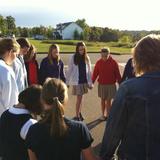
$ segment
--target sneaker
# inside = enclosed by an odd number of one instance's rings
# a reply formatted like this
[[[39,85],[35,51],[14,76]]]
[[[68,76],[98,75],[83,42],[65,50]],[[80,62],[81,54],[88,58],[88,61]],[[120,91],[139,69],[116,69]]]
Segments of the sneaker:
[[[108,120],[107,119],[107,117],[106,116],[102,116],[98,119],[102,121]]]
[[[81,117],[79,117],[82,122],[84,119],[81,113],[82,112],[80,112],[79,116]]]
[[[80,118],[75,116],[76,117],[71,118],[76,121],[81,121]]]

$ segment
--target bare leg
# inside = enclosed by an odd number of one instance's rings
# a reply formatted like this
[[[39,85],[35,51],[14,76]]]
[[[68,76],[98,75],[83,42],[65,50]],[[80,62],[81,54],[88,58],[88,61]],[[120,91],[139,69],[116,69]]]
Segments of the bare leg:
[[[112,99],[108,99],[106,102],[106,107],[107,115],[105,116],[108,116],[110,112],[111,109]]]
[[[76,117],[79,117],[79,115],[81,111],[82,103],[82,99],[83,95],[77,95],[76,108]]]
[[[102,99],[101,97],[101,105],[102,117],[105,113],[105,109],[106,107],[105,103],[105,99]]]

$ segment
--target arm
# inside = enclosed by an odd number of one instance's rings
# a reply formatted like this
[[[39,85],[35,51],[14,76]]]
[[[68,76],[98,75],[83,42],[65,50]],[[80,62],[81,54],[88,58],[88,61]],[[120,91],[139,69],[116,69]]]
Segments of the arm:
[[[2,132],[2,126],[1,122],[2,120],[2,116],[0,119],[0,160],[3,154],[3,146],[2,139],[3,141]]]
[[[7,107],[11,107],[9,106],[12,96],[11,98],[12,84],[12,78],[9,72],[5,73],[4,72],[3,77],[1,89],[2,96],[0,102],[1,100],[0,104],[4,111]]]
[[[69,85],[70,78],[73,68],[73,62],[74,64],[73,60],[74,56],[73,54],[70,58],[68,65],[68,67],[66,75],[66,84]]]
[[[43,84],[45,80],[46,76],[45,71],[46,73],[46,64],[43,59],[40,65],[39,74],[39,80],[40,84]]]
[[[27,73],[27,79],[29,86],[30,84],[30,79],[29,74],[30,76],[29,72],[30,73],[29,69],[29,65],[26,61],[25,64],[25,65]]]
[[[125,100],[128,93],[127,92],[127,88],[124,83],[119,89],[113,102],[113,103],[109,117],[109,118],[106,124],[106,127],[103,138],[102,143],[100,154],[101,158],[104,160],[110,160],[113,156],[115,152],[115,151],[119,144],[125,130],[125,128],[127,124],[127,109],[125,105]]]
[[[38,160],[34,152],[32,152],[29,148],[28,150],[29,160]]]
[[[97,78],[99,74],[98,63],[96,63],[93,71],[92,78],[92,82],[94,83]]]
[[[93,88],[92,75],[92,69],[91,62],[89,56],[87,56],[88,58],[88,63],[87,61],[88,69],[88,80],[89,88],[92,89]]]
[[[35,61],[37,74],[37,82],[39,85],[40,80],[39,82],[39,65],[36,59]]]
[[[61,62],[60,74],[60,78],[64,81],[62,82],[66,82],[66,78],[64,70],[64,64],[61,60],[62,64]]]
[[[84,159],[85,160],[98,160],[98,158],[96,158],[96,157],[93,153],[91,149],[91,147],[89,147],[87,148],[82,150],[82,155]]]
[[[130,64],[130,58],[125,66],[123,74],[121,81],[122,82],[127,79],[128,79],[128,72]]]
[[[115,60],[115,76],[118,83],[120,84],[121,80],[121,76],[118,64]]]

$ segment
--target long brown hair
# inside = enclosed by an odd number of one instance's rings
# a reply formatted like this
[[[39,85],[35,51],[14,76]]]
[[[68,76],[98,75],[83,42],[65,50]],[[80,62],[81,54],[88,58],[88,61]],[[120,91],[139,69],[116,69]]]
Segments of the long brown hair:
[[[87,64],[88,60],[89,62],[87,54],[87,50],[86,46],[84,42],[78,42],[76,46],[76,52],[74,56],[74,64],[77,65],[79,64],[81,60],[85,61]],[[84,47],[84,54],[82,55],[80,55],[79,51],[79,47],[82,46]]]
[[[53,49],[57,49],[59,53],[59,46],[56,44],[52,44],[49,48],[48,57],[50,65],[51,64],[53,64],[53,60],[52,51]],[[56,59],[57,63],[58,63],[60,59],[60,55],[58,55]]]
[[[25,56],[24,54],[24,61],[26,62],[36,58],[36,49],[34,45],[32,43],[29,49],[29,50]]]
[[[67,86],[61,80],[54,78],[47,78],[43,86],[43,88],[41,97],[45,104],[50,105],[52,106],[50,110],[46,111],[45,115],[42,121],[42,123],[49,123],[50,127],[50,135],[59,138],[63,137],[66,135],[68,128],[64,120],[64,109],[63,109],[65,101],[68,96],[67,91]]]
[[[22,38],[24,37],[17,39],[17,41],[19,44],[21,48],[28,47],[29,48],[30,47],[30,43],[28,39],[26,38]]]

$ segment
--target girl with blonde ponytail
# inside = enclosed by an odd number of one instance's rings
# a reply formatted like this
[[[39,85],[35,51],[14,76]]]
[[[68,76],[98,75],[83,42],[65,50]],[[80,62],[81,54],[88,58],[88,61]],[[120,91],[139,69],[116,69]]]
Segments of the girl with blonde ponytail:
[[[41,97],[44,111],[44,115],[41,121],[37,123],[30,127],[29,131],[26,138],[26,141],[28,148],[30,160],[80,160],[81,154],[82,153],[85,160],[94,160],[96,159],[92,153],[90,147],[93,140],[87,128],[83,123],[72,120],[67,119],[64,115],[64,107],[68,100],[67,86],[61,80],[53,78],[48,78],[45,82],[43,86]]]

